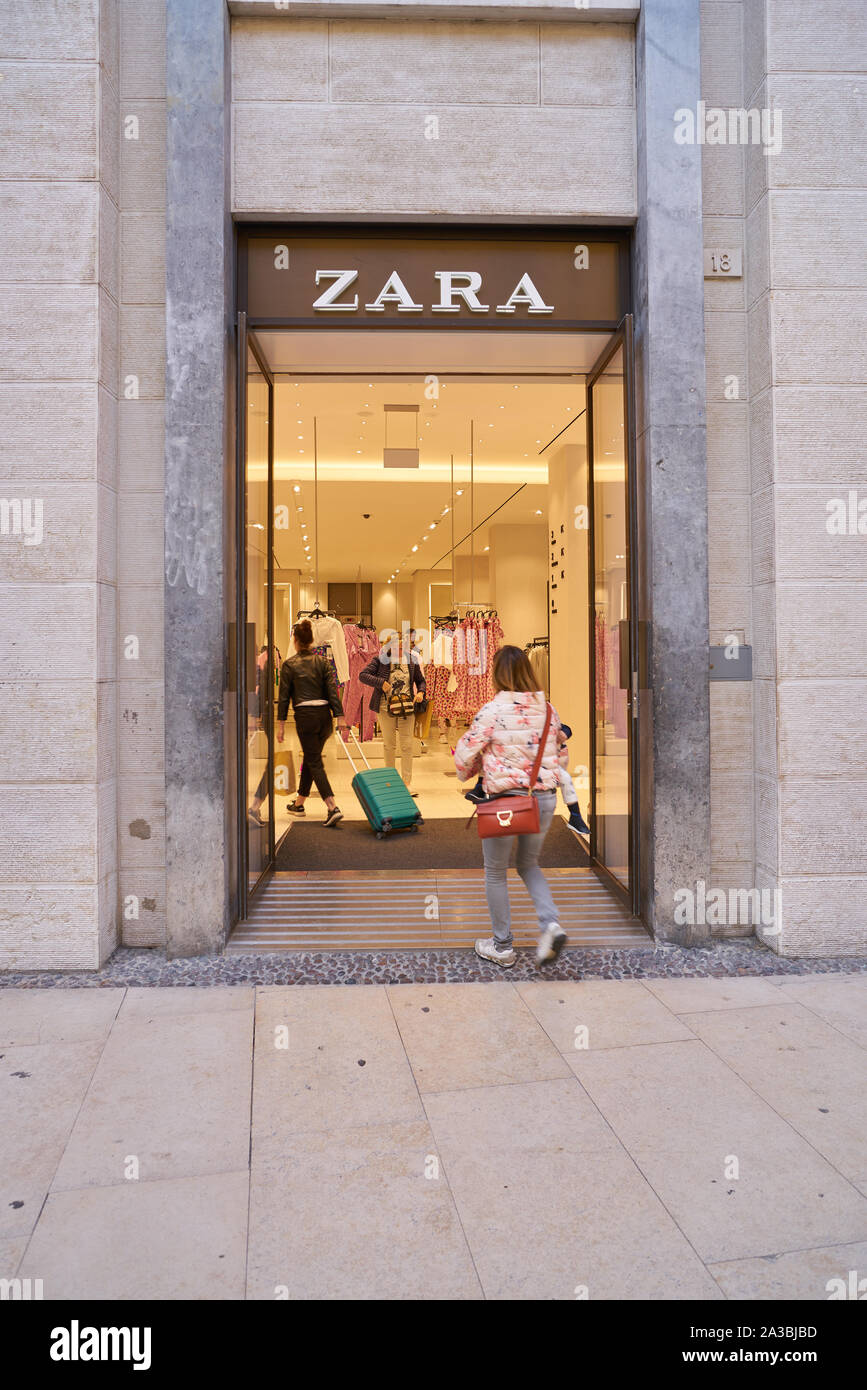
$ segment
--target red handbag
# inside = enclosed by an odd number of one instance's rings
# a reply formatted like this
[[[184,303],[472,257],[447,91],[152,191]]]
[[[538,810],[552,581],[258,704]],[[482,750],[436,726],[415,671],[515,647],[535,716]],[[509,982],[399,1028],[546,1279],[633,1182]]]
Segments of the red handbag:
[[[539,774],[552,716],[552,707],[548,703],[545,722],[531,776],[527,795],[502,795],[476,805],[473,813],[476,817],[478,833],[481,838],[540,833],[540,816],[538,800],[532,793]],[[472,814],[467,826],[473,818]]]

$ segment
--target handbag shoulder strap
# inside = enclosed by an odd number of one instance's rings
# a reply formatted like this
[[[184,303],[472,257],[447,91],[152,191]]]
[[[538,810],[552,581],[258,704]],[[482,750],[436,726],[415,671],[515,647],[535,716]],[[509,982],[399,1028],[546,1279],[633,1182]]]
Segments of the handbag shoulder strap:
[[[552,708],[549,702],[546,706],[546,718],[530,779],[529,790],[531,794],[535,788],[540,770],[552,717]]]

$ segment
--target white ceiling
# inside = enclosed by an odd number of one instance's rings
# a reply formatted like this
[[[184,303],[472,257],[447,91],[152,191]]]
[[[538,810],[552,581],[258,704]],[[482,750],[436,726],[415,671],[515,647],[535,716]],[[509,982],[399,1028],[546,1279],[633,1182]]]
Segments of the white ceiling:
[[[385,581],[393,574],[409,579],[414,568],[451,567],[452,517],[458,553],[470,553],[469,531],[475,526],[474,545],[477,555],[489,544],[489,513],[495,523],[543,524],[547,516],[547,460],[553,440],[565,429],[556,446],[586,443],[584,374],[552,371],[555,360],[568,355],[594,360],[606,338],[597,335],[432,333],[370,333],[294,334],[283,331],[257,335],[271,365],[282,366],[296,350],[293,341],[303,337],[308,347],[305,368],[311,365],[313,340],[324,339],[322,371],[277,378],[274,388],[275,507],[288,508],[288,529],[275,529],[275,560],[280,568],[303,568],[313,560],[316,538],[314,484],[314,421],[318,508],[319,579]],[[250,518],[264,508],[267,471],[267,410],[265,392],[251,385],[248,422]],[[500,340],[494,354],[501,361],[517,358],[520,346],[535,371],[500,375],[456,370],[458,359],[472,369],[470,339],[480,339],[478,368],[490,367],[491,339]],[[419,449],[419,468],[385,469],[386,422],[388,447]],[[376,353],[375,367],[395,374],[356,373],[362,339]],[[338,361],[352,349],[356,374],[343,373]],[[419,412],[385,412],[384,405],[413,404]],[[401,346],[409,360],[401,365],[388,356]],[[473,486],[471,522],[470,457],[471,421]],[[443,340],[432,352],[430,338]]]

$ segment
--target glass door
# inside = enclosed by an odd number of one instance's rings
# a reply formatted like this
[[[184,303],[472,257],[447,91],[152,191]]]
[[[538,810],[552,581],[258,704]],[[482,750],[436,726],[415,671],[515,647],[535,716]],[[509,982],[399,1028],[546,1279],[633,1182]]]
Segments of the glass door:
[[[589,552],[591,760],[591,858],[634,908],[637,898],[633,808],[636,800],[637,737],[637,652],[634,616],[635,535],[632,433],[632,318],[627,316],[588,376],[587,412],[590,518]]]
[[[239,534],[238,538],[240,662],[241,802],[244,821],[242,828],[241,916],[246,916],[246,899],[274,863],[273,731],[276,670],[273,631],[273,383],[251,335],[247,334],[244,314],[239,316],[239,410],[238,433],[239,471]]]

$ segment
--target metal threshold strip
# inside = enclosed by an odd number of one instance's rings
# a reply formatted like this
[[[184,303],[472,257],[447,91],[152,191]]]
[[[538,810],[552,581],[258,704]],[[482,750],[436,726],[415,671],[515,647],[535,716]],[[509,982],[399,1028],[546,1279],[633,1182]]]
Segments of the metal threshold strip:
[[[289,950],[457,949],[470,947],[477,936],[491,934],[482,870],[427,870],[423,871],[337,871],[330,873],[276,873],[254,898],[248,919],[236,926],[226,947],[229,953]],[[570,947],[646,947],[651,938],[641,922],[629,913],[590,869],[546,870],[562,924],[570,939]],[[510,873],[513,933],[517,947],[529,946],[535,941],[538,929],[531,902],[514,869]]]

